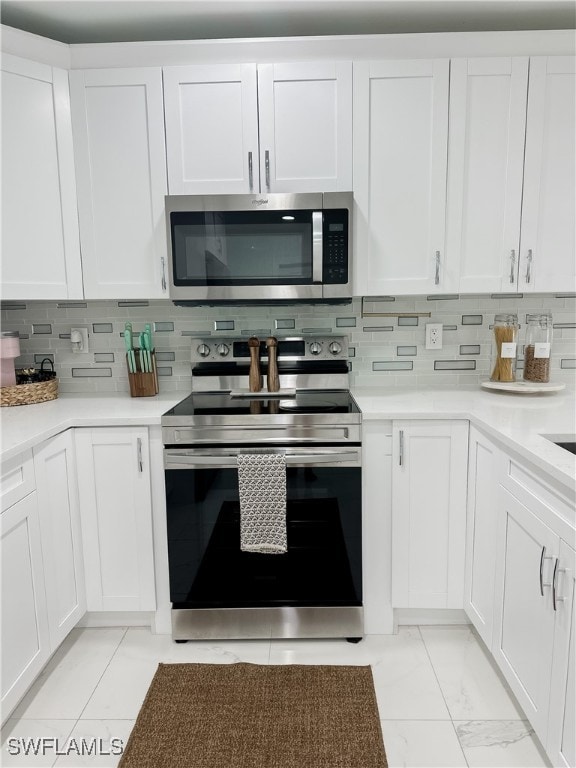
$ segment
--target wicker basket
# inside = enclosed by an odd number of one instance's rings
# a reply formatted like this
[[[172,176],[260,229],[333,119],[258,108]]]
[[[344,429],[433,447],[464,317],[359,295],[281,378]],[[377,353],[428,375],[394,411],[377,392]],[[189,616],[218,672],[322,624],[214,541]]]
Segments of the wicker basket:
[[[48,381],[33,383],[22,384],[0,388],[0,406],[14,406],[31,404],[45,402],[58,398],[58,379],[55,378]]]

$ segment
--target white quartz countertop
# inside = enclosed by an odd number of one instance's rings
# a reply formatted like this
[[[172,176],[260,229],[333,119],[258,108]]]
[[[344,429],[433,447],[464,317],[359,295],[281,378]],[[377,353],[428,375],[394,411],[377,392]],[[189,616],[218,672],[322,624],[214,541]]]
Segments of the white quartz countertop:
[[[576,428],[575,392],[572,388],[555,393],[529,395],[476,389],[412,390],[378,390],[374,388],[354,388],[351,392],[362,412],[363,421],[402,419],[466,419],[524,459],[531,462],[561,484],[569,497],[574,498],[576,487],[576,457],[543,436],[565,437],[566,441],[575,440]]]
[[[473,389],[413,390],[388,390],[373,388],[353,388],[352,393],[362,412],[363,421],[403,419],[466,419],[540,469],[561,484],[568,495],[573,498],[576,488],[576,457],[542,436],[547,435],[574,437],[576,430],[575,394],[572,388],[556,394],[534,395],[519,395]],[[2,450],[1,458],[5,460],[71,427],[121,426],[134,425],[146,426],[159,425],[162,414],[188,395],[189,390],[161,394],[151,398],[131,398],[127,394],[109,395],[62,395],[54,401],[26,406],[0,408]]]
[[[1,440],[2,445],[1,458],[5,460],[27,449],[35,446],[52,436],[72,427],[123,426],[135,425],[145,426],[160,425],[161,415],[188,395],[189,392],[172,392],[149,397],[133,398],[126,394],[110,395],[81,395],[63,394],[53,401],[22,406],[0,408]]]

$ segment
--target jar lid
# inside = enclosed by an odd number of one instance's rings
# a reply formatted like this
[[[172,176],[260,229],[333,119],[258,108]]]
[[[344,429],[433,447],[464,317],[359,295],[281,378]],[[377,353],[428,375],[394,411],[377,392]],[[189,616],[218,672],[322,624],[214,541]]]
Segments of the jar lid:
[[[494,322],[498,323],[517,324],[518,322],[518,315],[513,313],[502,313],[495,315]]]
[[[3,338],[19,338],[19,331],[4,331],[0,332],[0,337]]]
[[[548,324],[552,322],[552,314],[549,312],[545,313],[526,314],[526,323],[535,323]]]

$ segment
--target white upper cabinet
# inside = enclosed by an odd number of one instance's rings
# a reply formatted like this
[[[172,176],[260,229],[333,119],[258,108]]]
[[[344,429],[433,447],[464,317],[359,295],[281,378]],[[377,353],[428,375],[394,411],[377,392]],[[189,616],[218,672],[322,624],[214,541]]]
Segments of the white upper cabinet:
[[[574,290],[576,278],[575,221],[575,144],[575,59],[570,57],[454,59],[451,65],[447,232],[448,258],[460,263],[458,291],[463,293],[512,292]]]
[[[258,141],[256,64],[241,64],[237,65],[198,65],[163,68],[167,149],[168,183],[170,194],[227,194],[258,191]]]
[[[445,292],[453,288],[452,269],[445,258],[446,175],[448,139],[449,60],[422,60],[370,62],[354,64],[354,178],[357,269],[355,293],[360,295],[409,294]]]
[[[71,71],[70,78],[85,296],[89,299],[167,298],[166,273],[166,240],[164,198],[167,191],[161,69],[156,68]]]
[[[575,123],[576,61],[575,57],[535,57],[530,60],[530,82],[528,101],[521,237],[521,253],[519,279],[519,289],[524,292],[574,291],[576,284],[576,250],[575,245],[576,223],[576,175],[576,127]]]
[[[82,277],[76,205],[76,194],[67,72],[3,53],[1,86],[2,96],[2,299],[69,299],[82,298]]]
[[[447,237],[447,251],[460,265],[459,292],[516,292],[519,251],[527,87],[528,83],[528,58],[493,58],[454,60],[451,65]]]
[[[350,62],[331,63],[319,62],[258,65],[258,90],[261,191],[288,192],[347,191],[352,188],[352,67]]]
[[[164,86],[169,194],[223,194],[260,192],[343,191],[352,187],[351,154],[352,98],[351,63],[335,63],[200,65],[164,68]]]

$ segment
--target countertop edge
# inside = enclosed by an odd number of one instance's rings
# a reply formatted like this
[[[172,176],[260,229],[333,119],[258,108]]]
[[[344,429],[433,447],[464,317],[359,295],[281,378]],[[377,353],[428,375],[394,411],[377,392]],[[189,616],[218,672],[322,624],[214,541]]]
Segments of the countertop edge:
[[[489,419],[482,411],[486,404],[475,404],[478,393],[472,390],[459,391],[437,390],[398,393],[392,392],[385,393],[353,387],[351,391],[362,412],[362,423],[397,420],[466,420],[524,460],[535,466],[556,484],[569,500],[576,499],[576,473],[571,474],[563,450],[541,437],[542,432],[536,431],[531,435],[532,447],[526,445],[494,423],[494,413]],[[38,412],[38,431],[31,431],[21,440],[15,441],[12,435],[12,444],[4,449],[5,418],[2,418],[2,444],[0,460],[7,461],[68,429],[112,426],[160,426],[162,415],[190,393],[188,391],[166,393],[148,402],[137,402],[133,399],[119,396],[98,396],[94,397],[67,395],[52,402],[39,405],[48,407]],[[421,406],[412,401],[408,404],[398,401],[406,397],[417,396],[425,401]],[[451,403],[450,399],[457,396],[465,398],[465,403]],[[8,417],[14,422],[7,428],[15,430],[16,415]],[[502,406],[505,402],[489,401],[489,406]],[[565,467],[559,467],[554,464],[554,458]],[[551,427],[548,432],[558,431]],[[1,416],[6,416],[4,407]],[[552,454],[547,457],[539,454]]]

